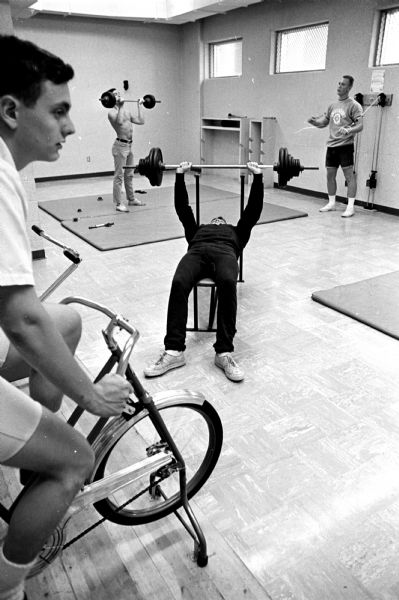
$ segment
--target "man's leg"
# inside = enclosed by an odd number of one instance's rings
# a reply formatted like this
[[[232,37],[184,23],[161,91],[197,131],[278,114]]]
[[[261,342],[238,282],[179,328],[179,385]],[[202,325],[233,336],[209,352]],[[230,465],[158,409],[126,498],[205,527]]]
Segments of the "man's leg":
[[[91,471],[94,458],[92,450],[84,438],[74,429],[43,407],[38,416],[38,425],[30,431],[27,443],[9,458],[0,460],[2,464],[12,467],[28,469],[38,475],[37,479],[21,496],[13,511],[6,536],[0,549],[0,598],[23,599],[23,582],[35,558],[52,532],[62,519],[72,501]],[[34,403],[19,390],[10,385],[9,401],[22,412],[27,411],[26,402]],[[26,427],[26,432],[30,426],[19,422],[17,428]],[[16,417],[2,415],[9,421]],[[9,384],[3,381],[2,390]],[[3,456],[5,451],[1,445]]]
[[[357,189],[357,181],[356,176],[353,165],[349,165],[351,166],[342,167],[345,178],[347,183],[348,191],[348,202],[346,210],[342,213],[341,217],[351,217],[356,213],[354,208]]]
[[[133,167],[128,169],[124,169],[124,183],[126,192],[126,196],[128,200],[128,205],[135,205],[139,206],[146,205],[142,201],[136,198],[134,193],[133,182],[134,171]],[[126,166],[134,166],[134,156],[130,147],[130,151],[127,157],[126,162]]]
[[[319,209],[320,212],[326,212],[335,210],[336,196],[337,185],[336,183],[337,167],[326,166],[327,174],[327,189],[329,201],[326,205]]]
[[[31,368],[22,358],[16,349],[11,345],[5,362],[0,369],[0,376],[10,382],[29,377],[30,394],[32,398],[45,406],[54,413],[60,408],[63,393],[46,379],[39,373]],[[72,354],[74,354],[80,339],[82,328],[80,314],[70,307],[65,305],[59,304],[44,303],[43,305],[63,337]]]
[[[113,201],[118,211],[125,212],[129,211],[123,203],[122,189],[122,185],[124,177],[123,168],[126,162],[126,157],[129,150],[129,145],[124,146],[116,140],[113,145],[112,150],[114,161],[113,195]]]
[[[238,382],[244,378],[244,372],[235,361],[231,354],[234,350],[234,346],[233,342],[236,331],[237,297],[237,288],[238,266],[237,259],[233,254],[221,253],[214,257],[215,272],[214,277],[217,288],[218,295],[217,324],[216,341],[214,347],[216,353],[215,358],[215,364],[224,371],[227,378],[233,381]]]
[[[214,260],[215,268],[214,278],[217,288],[218,297],[216,342],[214,346],[216,353],[229,352],[233,352],[234,348],[233,341],[236,331],[237,297],[238,262],[235,256],[231,254],[224,253],[216,255]]]
[[[188,299],[193,287],[197,281],[208,274],[205,263],[200,253],[189,251],[180,261],[177,267],[173,278],[170,292],[168,305],[166,334],[164,339],[165,351],[155,363],[144,369],[145,376],[150,377],[161,375],[170,370],[177,367],[184,366],[185,362],[184,354],[185,346],[186,329],[188,312]]]
[[[185,345],[186,329],[188,313],[188,298],[196,282],[206,275],[206,265],[200,253],[194,252],[188,252],[180,261],[176,269],[172,282],[168,305],[166,335],[164,339],[165,349],[185,351]]]

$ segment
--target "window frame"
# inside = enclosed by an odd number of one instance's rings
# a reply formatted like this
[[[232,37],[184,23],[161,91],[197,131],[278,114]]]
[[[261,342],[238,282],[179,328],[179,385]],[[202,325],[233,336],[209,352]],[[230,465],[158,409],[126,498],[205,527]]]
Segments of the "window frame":
[[[274,75],[282,75],[292,73],[304,73],[322,71],[326,70],[328,44],[329,22],[327,19],[319,22],[289,27],[282,29],[275,30],[273,37],[272,35],[273,51],[273,60],[271,72]],[[281,58],[281,44],[282,34],[303,30],[316,28],[323,25],[327,25],[327,37],[325,55],[325,64],[324,68],[304,69],[288,71],[283,71],[279,70],[282,64],[278,65],[279,55]]]
[[[388,63],[382,63],[381,58],[383,50],[385,31],[386,22],[388,13],[395,12],[399,12],[399,5],[395,5],[388,8],[378,10],[378,14],[377,23],[375,34],[375,46],[374,50],[372,63],[372,67],[379,68],[392,67],[399,66],[399,56],[396,62]]]
[[[216,79],[235,78],[242,77],[243,71],[242,51],[243,49],[243,38],[236,36],[234,38],[230,38],[221,40],[211,41],[207,43],[208,53],[208,79]],[[239,74],[223,75],[215,75],[214,62],[214,47],[221,46],[225,45],[233,43],[239,43],[241,47],[241,59],[240,72]]]

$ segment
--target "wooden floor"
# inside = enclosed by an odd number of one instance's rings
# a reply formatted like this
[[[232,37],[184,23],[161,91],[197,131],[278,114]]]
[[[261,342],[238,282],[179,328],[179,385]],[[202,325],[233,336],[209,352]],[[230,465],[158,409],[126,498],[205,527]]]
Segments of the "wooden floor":
[[[245,382],[232,384],[213,364],[213,333],[188,333],[186,367],[145,383],[149,391],[184,388],[203,391],[221,414],[225,435],[223,454],[211,479],[192,504],[207,537],[210,556],[208,567],[201,569],[191,559],[192,541],[174,516],[149,526],[132,529],[105,523],[66,550],[44,573],[28,583],[29,600],[143,599],[172,600],[180,599],[365,600],[398,600],[399,592],[399,342],[311,300],[312,291],[395,271],[399,266],[399,218],[359,208],[353,219],[341,219],[342,206],[334,213],[322,214],[317,210],[325,201],[279,190],[267,190],[267,201],[308,212],[309,217],[255,227],[244,257],[244,283],[239,285],[239,306],[235,356],[246,371]],[[138,372],[162,350],[169,287],[174,269],[187,244],[182,239],[101,253],[61,227],[58,222],[40,210],[41,227],[80,252],[84,262],[55,295],[54,300],[73,293],[103,302],[119,311],[136,324],[141,333],[133,364]],[[111,192],[111,178],[42,185],[38,190],[38,200]],[[85,332],[78,356],[93,374],[104,357],[98,319],[85,314]],[[67,265],[59,250],[45,243],[47,259],[35,262],[38,290],[44,289]],[[239,182],[206,176],[202,182],[233,191],[239,190]],[[71,533],[93,520],[95,512],[81,513]],[[14,486],[12,473],[5,472],[3,484]],[[173,185],[172,176],[164,177],[165,185]]]

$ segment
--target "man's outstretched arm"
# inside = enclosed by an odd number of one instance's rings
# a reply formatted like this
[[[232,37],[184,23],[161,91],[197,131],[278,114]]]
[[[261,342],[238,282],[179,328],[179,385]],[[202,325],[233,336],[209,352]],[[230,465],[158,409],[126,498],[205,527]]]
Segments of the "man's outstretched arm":
[[[189,200],[184,177],[184,173],[191,168],[191,163],[183,162],[176,171],[174,194],[175,210],[184,228],[187,242],[190,242],[198,229],[198,224],[197,224],[191,207],[189,204]]]
[[[249,171],[253,174],[253,179],[247,204],[240,219],[237,224],[237,232],[244,242],[244,246],[247,243],[252,229],[256,224],[260,217],[263,209],[264,194],[263,175],[261,168],[257,164],[249,161],[248,166]]]

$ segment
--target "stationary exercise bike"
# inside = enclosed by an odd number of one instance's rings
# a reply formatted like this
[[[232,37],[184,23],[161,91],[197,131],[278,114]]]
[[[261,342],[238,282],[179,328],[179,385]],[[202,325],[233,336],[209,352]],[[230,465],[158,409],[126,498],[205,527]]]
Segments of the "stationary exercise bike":
[[[61,552],[105,520],[122,525],[131,526],[153,522],[174,512],[194,541],[194,559],[200,567],[206,566],[208,559],[206,539],[189,503],[189,499],[197,493],[210,476],[217,462],[222,448],[223,432],[221,421],[215,409],[206,399],[202,393],[185,390],[169,390],[150,395],[145,389],[130,364],[130,356],[139,337],[138,330],[124,318],[103,305],[80,297],[71,296],[61,300],[62,304],[79,304],[102,313],[108,318],[108,325],[101,331],[110,355],[93,382],[98,381],[106,374],[114,370],[129,381],[134,391],[122,415],[109,419],[100,417],[86,437],[96,455],[92,473],[70,507],[66,516],[47,541],[29,575],[34,576],[51,563]],[[103,518],[71,540],[66,541],[66,527],[71,517],[91,504]],[[40,297],[43,301],[77,268],[81,261],[79,254],[48,235],[40,228],[33,226],[33,230],[39,235],[63,249],[65,256],[73,262]],[[0,502],[0,518],[9,523],[13,508],[32,482],[28,481],[9,509]],[[71,426],[75,426],[85,410],[77,406],[67,421]],[[181,508],[185,518],[178,512]]]

